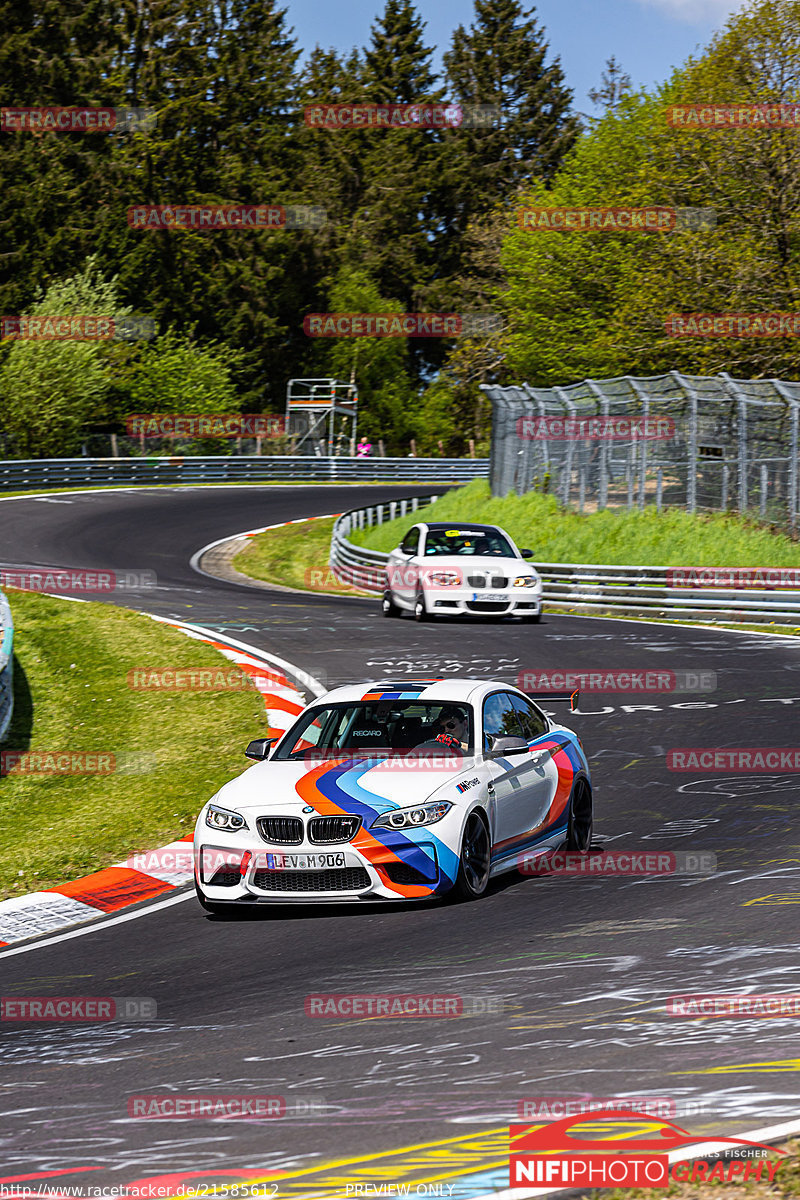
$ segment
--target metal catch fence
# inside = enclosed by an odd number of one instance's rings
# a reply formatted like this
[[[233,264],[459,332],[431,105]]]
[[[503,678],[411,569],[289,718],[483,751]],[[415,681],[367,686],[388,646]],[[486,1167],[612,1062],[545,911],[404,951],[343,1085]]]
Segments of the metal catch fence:
[[[705,378],[672,373],[647,378],[617,377],[552,388],[481,386],[494,404],[490,477],[493,495],[546,489],[580,511],[595,511],[609,507],[644,508],[645,504],[680,505],[693,514],[699,510],[735,510],[796,529],[798,514],[798,431],[800,408],[800,383],[775,380],[736,380],[725,373]]]

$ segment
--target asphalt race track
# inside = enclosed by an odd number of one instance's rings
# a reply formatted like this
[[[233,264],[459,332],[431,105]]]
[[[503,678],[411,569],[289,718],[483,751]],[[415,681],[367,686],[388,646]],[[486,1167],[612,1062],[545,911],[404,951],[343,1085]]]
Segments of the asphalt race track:
[[[343,1195],[350,1181],[448,1181],[454,1196],[478,1196],[507,1180],[507,1129],[525,1098],[572,1096],[662,1098],[675,1120],[693,1133],[731,1135],[786,1121],[798,1113],[797,1017],[690,1019],[666,1015],[667,996],[696,992],[796,992],[800,887],[799,784],[797,775],[680,774],[667,770],[666,753],[676,747],[785,747],[796,744],[800,720],[800,645],[791,638],[547,614],[540,625],[383,620],[378,602],[256,590],[202,577],[188,566],[192,554],[209,542],[247,529],[415,491],[408,488],[301,487],[145,489],[0,501],[0,564],[154,570],[158,588],[114,598],[132,607],[194,622],[289,659],[331,687],[346,681],[436,673],[516,680],[520,671],[544,668],[653,668],[716,673],[716,690],[705,694],[587,695],[569,721],[584,741],[594,772],[596,846],[716,854],[718,868],[712,874],[562,879],[503,877],[478,904],[265,908],[234,922],[206,916],[194,899],[144,906],[135,920],[97,922],[69,940],[57,937],[0,954],[0,983],[3,995],[136,995],[156,999],[158,1019],[142,1024],[13,1024],[1,1028],[0,1179],[45,1173],[50,1184],[116,1187],[137,1180],[195,1172],[195,1181],[276,1178],[277,1196]],[[322,992],[423,992],[502,998],[504,1011],[456,1019],[311,1019],[304,1014],[304,996]],[[158,1121],[129,1118],[126,1101],[139,1094],[249,1093],[285,1096],[290,1111],[282,1120]]]

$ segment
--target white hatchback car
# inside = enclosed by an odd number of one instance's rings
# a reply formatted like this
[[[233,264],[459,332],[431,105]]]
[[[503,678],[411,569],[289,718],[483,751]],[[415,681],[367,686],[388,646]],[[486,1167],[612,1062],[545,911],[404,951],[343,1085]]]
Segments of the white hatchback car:
[[[419,622],[433,615],[514,615],[531,622],[539,622],[542,610],[542,581],[535,569],[523,561],[532,557],[532,550],[517,548],[508,534],[498,526],[455,522],[433,522],[414,525],[397,548],[390,553],[387,569],[386,588],[383,595],[383,614],[388,617],[398,616],[401,611],[410,611]]]

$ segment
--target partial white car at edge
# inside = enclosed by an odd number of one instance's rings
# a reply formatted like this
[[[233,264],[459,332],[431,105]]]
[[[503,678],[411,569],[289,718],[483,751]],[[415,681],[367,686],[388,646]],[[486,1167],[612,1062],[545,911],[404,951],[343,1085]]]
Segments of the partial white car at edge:
[[[390,553],[382,603],[384,616],[393,617],[404,611],[413,613],[416,620],[423,621],[435,615],[468,616],[517,616],[527,621],[538,622],[542,611],[542,580],[534,568],[524,560],[532,558],[532,550],[518,549],[507,532],[495,525],[451,522],[420,522],[410,529],[399,546]]]

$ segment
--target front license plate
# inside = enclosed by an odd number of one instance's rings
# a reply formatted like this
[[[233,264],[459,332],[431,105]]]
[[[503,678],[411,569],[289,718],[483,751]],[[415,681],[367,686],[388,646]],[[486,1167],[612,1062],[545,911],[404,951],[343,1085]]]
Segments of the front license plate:
[[[480,595],[476,595],[476,599],[483,599],[492,602],[508,602],[508,597],[503,593],[486,592]]]
[[[346,866],[346,855],[342,852],[332,852],[330,853],[316,853],[295,855],[285,854],[266,854],[266,869],[281,870],[292,870],[325,869]]]

